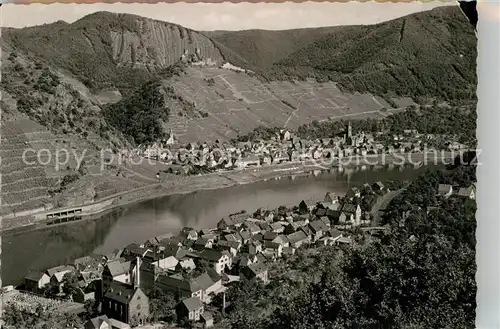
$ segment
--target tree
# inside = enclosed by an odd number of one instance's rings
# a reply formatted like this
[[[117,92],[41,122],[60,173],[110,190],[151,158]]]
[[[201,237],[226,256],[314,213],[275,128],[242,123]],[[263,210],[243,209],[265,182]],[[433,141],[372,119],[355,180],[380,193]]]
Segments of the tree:
[[[83,323],[75,314],[65,314],[61,313],[56,310],[48,309],[44,307],[39,303],[33,308],[23,307],[19,305],[11,303],[5,304],[3,319],[5,322],[5,328],[12,329],[24,329],[28,328],[33,329],[48,329],[59,328],[64,329],[83,328]]]
[[[87,315],[88,318],[92,318],[98,315],[99,311],[99,303],[94,299],[90,299],[85,301],[84,305]]]
[[[72,271],[65,274],[64,273],[62,285],[62,290],[66,297],[70,297],[74,295],[80,288],[79,285],[78,274],[76,271]]]
[[[173,321],[175,318],[175,311],[176,301],[173,295],[162,290],[156,287],[154,287],[148,295],[149,301],[150,311],[150,315],[154,321],[162,320],[167,321]]]

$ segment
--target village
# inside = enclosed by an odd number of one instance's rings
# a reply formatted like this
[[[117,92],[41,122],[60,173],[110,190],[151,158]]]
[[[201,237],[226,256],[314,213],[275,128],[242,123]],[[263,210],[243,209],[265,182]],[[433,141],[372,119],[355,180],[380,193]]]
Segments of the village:
[[[395,136],[389,142],[383,137],[387,136],[383,131],[376,134],[361,132],[353,132],[352,125],[348,122],[343,133],[336,137],[311,140],[300,138],[290,131],[282,129],[268,140],[261,139],[254,141],[227,143],[216,142],[212,144],[205,143],[189,143],[185,145],[179,144],[171,130],[169,139],[149,146],[141,146],[138,153],[141,157],[170,164],[167,173],[172,174],[192,175],[225,170],[237,170],[288,163],[296,163],[308,161],[314,162],[329,159],[340,160],[355,156],[363,156],[402,153],[418,153],[425,152],[427,143],[433,140],[441,140],[448,151],[457,151],[467,149],[466,145],[459,143],[451,137],[428,134],[422,134],[414,130],[405,130],[402,134]]]
[[[388,202],[402,186],[393,182],[377,182],[351,188],[343,197],[329,191],[322,200],[310,205],[303,201],[293,208],[281,207],[275,210],[259,209],[252,214],[242,211],[220,220],[214,229],[197,229],[186,227],[176,236],[169,233],[152,238],[139,244],[134,243],[106,255],[91,255],[79,258],[68,264],[41,271],[32,271],[26,275],[22,288],[16,288],[21,296],[27,295],[33,300],[45,300],[48,310],[53,303],[60,310],[82,314],[85,305],[90,302],[95,303],[99,315],[87,321],[84,328],[117,328],[124,329],[152,323],[153,301],[149,297],[156,288],[169,295],[178,303],[172,311],[176,316],[177,323],[193,323],[200,327],[208,328],[214,325],[213,315],[207,309],[216,296],[221,295],[224,301],[221,308],[225,309],[225,290],[234,282],[241,280],[261,280],[265,285],[271,281],[268,271],[270,265],[301,250],[324,246],[349,245],[359,230],[375,234],[385,228],[377,226],[377,213],[383,211],[379,204]],[[455,197],[463,199],[475,199],[475,186],[462,187],[440,184],[437,188],[439,200]],[[26,301],[25,296],[16,302]],[[16,303],[15,299],[5,303]]]

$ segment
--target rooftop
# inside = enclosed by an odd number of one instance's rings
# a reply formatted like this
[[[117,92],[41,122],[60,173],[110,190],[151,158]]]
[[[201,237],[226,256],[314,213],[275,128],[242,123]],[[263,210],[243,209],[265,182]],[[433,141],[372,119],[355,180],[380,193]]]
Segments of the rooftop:
[[[183,304],[186,308],[187,310],[192,311],[199,309],[203,307],[203,304],[201,300],[197,297],[191,297],[182,301],[181,304]]]

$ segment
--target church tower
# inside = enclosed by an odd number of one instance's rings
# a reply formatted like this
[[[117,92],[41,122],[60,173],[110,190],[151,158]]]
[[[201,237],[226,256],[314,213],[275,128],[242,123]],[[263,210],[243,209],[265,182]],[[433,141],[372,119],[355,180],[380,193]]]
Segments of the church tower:
[[[170,132],[168,140],[166,142],[167,146],[168,145],[176,144],[174,143],[176,142],[174,136],[172,129],[170,129]]]
[[[344,143],[349,145],[352,144],[352,129],[351,122],[349,121],[346,127],[344,135]]]

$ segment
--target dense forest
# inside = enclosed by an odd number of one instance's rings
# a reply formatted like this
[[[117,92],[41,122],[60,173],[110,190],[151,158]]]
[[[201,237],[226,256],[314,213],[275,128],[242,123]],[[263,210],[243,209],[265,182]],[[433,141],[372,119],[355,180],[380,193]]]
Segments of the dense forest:
[[[359,235],[354,245],[345,247],[325,247],[319,250],[302,250],[290,258],[273,265],[270,275],[273,279],[267,287],[256,281],[242,281],[231,287],[227,294],[228,306],[224,315],[218,314],[218,328],[258,329],[295,328],[301,329],[344,328],[474,328],[476,300],[475,263],[475,201],[453,198],[439,202],[435,197],[438,184],[443,182],[467,186],[475,180],[475,167],[461,167],[451,172],[426,172],[417,179],[390,205],[391,211],[386,217],[390,230],[381,237]]]
[[[161,123],[168,120],[169,113],[169,109],[165,107],[164,96],[161,92],[161,83],[157,80],[146,84],[129,96],[117,103],[110,105],[105,109],[104,114],[109,124],[113,126],[130,138],[137,144],[148,143],[152,143],[164,137],[165,133]]]
[[[457,6],[443,6],[429,11],[421,12],[373,25],[350,26],[282,31],[267,31],[257,30],[213,33],[212,38],[225,46],[223,53],[233,64],[251,68],[257,72],[266,80],[287,80],[312,78],[318,81],[335,81],[343,91],[367,92],[380,96],[409,96],[421,105],[432,99],[452,100],[475,99],[477,80],[476,73],[477,41],[474,30]]]

